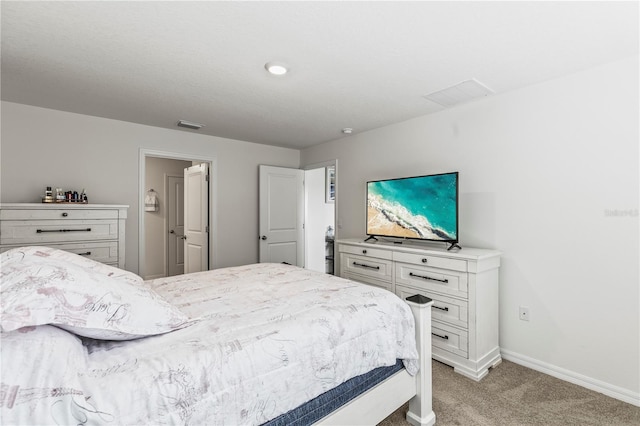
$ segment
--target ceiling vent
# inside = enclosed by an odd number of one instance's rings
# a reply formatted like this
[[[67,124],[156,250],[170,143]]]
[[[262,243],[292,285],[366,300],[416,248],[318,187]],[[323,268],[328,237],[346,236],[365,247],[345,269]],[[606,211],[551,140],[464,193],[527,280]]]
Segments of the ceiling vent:
[[[484,97],[494,93],[493,91],[474,79],[469,79],[458,84],[439,91],[434,92],[424,96],[423,97],[442,106],[449,107],[476,99]]]
[[[204,125],[184,120],[180,120],[177,122],[177,126],[191,129],[198,130],[203,127],[204,127]]]

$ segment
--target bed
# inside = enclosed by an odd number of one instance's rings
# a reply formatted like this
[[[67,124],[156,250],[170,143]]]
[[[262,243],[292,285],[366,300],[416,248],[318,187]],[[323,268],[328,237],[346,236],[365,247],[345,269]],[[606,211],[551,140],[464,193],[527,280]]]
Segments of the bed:
[[[1,254],[1,349],[0,424],[125,424],[184,425],[375,424],[409,400],[408,422],[425,425],[436,423],[431,404],[430,300],[417,297],[406,303],[385,290],[284,264],[255,264],[145,281],[135,274],[56,249],[36,246],[13,249]],[[350,386],[359,395],[341,396],[339,391]]]

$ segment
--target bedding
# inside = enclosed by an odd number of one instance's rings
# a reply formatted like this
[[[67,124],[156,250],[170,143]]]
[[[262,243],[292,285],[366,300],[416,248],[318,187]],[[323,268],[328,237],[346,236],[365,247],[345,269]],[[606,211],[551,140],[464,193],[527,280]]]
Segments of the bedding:
[[[57,327],[55,323],[31,325],[2,332],[1,358],[0,411],[2,424],[155,424],[258,425],[278,417],[348,380],[382,366],[392,366],[400,358],[410,374],[416,374],[418,368],[414,321],[410,308],[396,296],[385,290],[284,264],[255,264],[139,282],[140,288],[176,309],[186,317],[186,325],[165,333],[127,340],[89,338]],[[4,308],[5,275],[2,279],[2,303]],[[142,305],[135,312],[145,317]],[[90,284],[99,287],[104,281],[98,280]]]

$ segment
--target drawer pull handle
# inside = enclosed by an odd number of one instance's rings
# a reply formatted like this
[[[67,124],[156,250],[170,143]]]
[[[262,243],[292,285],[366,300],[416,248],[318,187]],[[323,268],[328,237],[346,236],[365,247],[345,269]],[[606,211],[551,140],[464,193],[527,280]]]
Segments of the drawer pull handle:
[[[379,270],[381,268],[378,266],[372,266],[355,262],[353,262],[353,265],[362,267],[367,268]]]
[[[433,308],[434,308],[444,311],[448,312],[449,310],[449,308],[447,307],[441,307],[434,305],[433,304]]]
[[[68,215],[68,213],[67,212],[63,212],[62,215],[62,217],[67,217]]]
[[[37,229],[36,232],[38,233],[57,232],[90,232],[91,230],[91,228],[87,228],[85,229],[65,229],[51,230],[47,230]]]
[[[438,337],[445,340],[447,340],[450,338],[446,335],[440,335],[432,332],[431,334],[434,336]]]
[[[423,258],[422,257],[421,262],[426,264],[428,260],[427,258]]]
[[[362,250],[362,253],[365,254],[367,253],[367,250]]]
[[[448,279],[440,279],[427,276],[426,276],[415,274],[412,272],[411,271],[409,275],[412,277],[415,277],[423,279],[428,280],[436,281],[444,283],[448,283]]]
[[[83,256],[89,256],[91,255],[91,251],[88,251],[84,253],[78,253],[78,255]]]

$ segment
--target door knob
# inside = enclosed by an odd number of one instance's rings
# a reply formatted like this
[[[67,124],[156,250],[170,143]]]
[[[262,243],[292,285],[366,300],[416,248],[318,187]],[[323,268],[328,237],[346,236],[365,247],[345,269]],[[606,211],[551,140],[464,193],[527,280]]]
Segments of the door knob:
[[[173,234],[176,232],[174,230],[170,230],[170,233]]]
[[[261,238],[261,240],[267,240],[267,236],[263,235]]]

